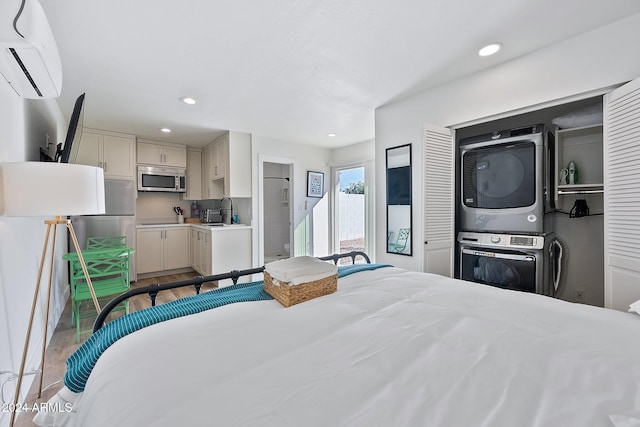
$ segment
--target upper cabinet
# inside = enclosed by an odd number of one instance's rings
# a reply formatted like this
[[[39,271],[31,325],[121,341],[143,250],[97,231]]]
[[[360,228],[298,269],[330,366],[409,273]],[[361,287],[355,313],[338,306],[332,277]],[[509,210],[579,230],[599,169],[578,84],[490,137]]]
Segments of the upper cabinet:
[[[251,198],[251,134],[231,131],[218,138],[206,147],[202,153],[202,191],[204,199],[213,199],[225,197]]]
[[[78,151],[77,163],[87,165],[99,167],[104,170],[104,177],[108,179],[136,180],[136,158],[135,153],[136,139],[134,135],[130,135],[104,131],[89,129],[83,129],[83,131]]]
[[[228,138],[224,141],[219,141],[211,146],[211,179],[214,180],[220,179],[224,179],[226,175],[227,164],[228,160],[226,154],[228,143]]]
[[[187,168],[187,154],[185,145],[160,142],[148,140],[139,140],[137,147],[138,164]]]
[[[202,180],[201,185],[202,199],[208,199],[221,198],[223,192],[222,181],[217,179],[213,181],[213,152],[214,148],[213,144],[211,144],[204,148],[202,152],[201,175]]]
[[[201,172],[202,164],[202,154],[200,149],[187,149],[186,188],[186,192],[182,194],[181,198],[184,200],[202,200],[202,170]]]

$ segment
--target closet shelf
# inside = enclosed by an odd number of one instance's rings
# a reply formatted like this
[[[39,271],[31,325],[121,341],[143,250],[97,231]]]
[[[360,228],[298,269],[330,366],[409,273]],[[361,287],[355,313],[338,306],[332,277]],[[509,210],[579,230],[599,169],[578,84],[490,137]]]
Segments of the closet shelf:
[[[583,194],[598,194],[604,192],[604,188],[603,184],[585,184],[563,185],[558,185],[558,195]]]

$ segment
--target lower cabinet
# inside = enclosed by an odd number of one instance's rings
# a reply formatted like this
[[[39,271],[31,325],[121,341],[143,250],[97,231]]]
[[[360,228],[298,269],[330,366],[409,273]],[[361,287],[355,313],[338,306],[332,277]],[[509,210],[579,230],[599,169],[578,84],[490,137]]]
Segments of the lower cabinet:
[[[215,230],[212,232],[211,249],[211,263],[212,274],[220,274],[229,272],[233,270],[239,270],[250,269],[252,266],[252,232],[251,228],[242,228],[240,229],[231,229]],[[234,284],[231,279],[227,279],[219,282],[218,286],[222,287]],[[251,281],[251,276],[244,276],[239,279],[240,283]]]
[[[138,274],[189,267],[190,263],[189,257],[190,253],[189,240],[189,225],[184,226],[141,228],[137,229],[137,234],[136,265]]]
[[[191,267],[203,276],[227,273],[233,270],[240,270],[252,268],[252,228],[216,228],[209,230],[193,227],[191,231],[190,241],[191,261]],[[232,281],[229,279],[218,282],[220,287],[232,285]],[[240,278],[239,282],[248,282],[251,278],[247,276]]]
[[[227,273],[234,270],[252,269],[252,229],[248,227],[214,227],[212,228],[186,225],[163,227],[146,227],[137,229],[137,245],[136,256],[138,273],[149,273],[191,267],[201,275],[206,276]],[[233,284],[230,279],[219,282],[219,286],[227,286]],[[251,277],[241,277],[240,282],[249,282]]]
[[[191,260],[191,267],[203,276],[211,275],[211,231],[193,228],[191,230],[190,242]]]

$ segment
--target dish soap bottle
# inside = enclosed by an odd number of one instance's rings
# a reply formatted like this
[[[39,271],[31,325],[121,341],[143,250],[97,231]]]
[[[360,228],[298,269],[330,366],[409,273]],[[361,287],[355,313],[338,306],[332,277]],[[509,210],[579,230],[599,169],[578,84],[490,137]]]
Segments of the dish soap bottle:
[[[579,183],[579,174],[577,166],[574,161],[570,161],[567,168],[568,170],[568,184],[570,185],[574,185]]]
[[[193,201],[191,207],[191,217],[194,218],[200,218],[200,208],[197,202],[198,201]]]

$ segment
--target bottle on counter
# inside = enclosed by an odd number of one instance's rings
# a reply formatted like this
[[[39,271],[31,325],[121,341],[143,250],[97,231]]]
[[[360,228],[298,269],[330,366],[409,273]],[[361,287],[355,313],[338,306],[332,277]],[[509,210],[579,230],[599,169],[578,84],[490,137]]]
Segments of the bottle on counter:
[[[191,217],[194,218],[200,218],[200,207],[197,202],[198,201],[193,201],[191,207]]]

